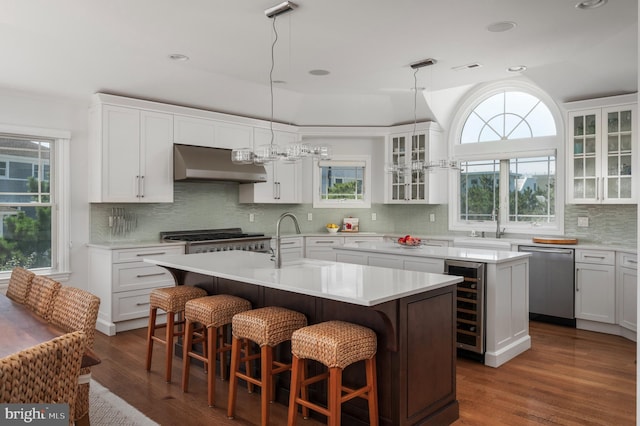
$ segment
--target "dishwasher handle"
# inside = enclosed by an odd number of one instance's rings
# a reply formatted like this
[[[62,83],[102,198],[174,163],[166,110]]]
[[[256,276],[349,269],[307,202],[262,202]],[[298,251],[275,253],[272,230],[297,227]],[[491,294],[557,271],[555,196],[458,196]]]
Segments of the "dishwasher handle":
[[[560,254],[573,255],[574,253],[573,249],[564,249],[544,247],[519,246],[519,252],[534,252],[547,253]]]

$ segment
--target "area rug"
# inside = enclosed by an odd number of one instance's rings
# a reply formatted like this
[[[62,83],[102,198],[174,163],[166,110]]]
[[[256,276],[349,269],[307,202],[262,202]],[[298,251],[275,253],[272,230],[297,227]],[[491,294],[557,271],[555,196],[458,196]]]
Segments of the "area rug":
[[[135,426],[157,426],[158,424],[147,417],[142,413],[122,399],[114,394],[94,380],[91,380],[90,387],[90,422],[92,426],[110,426],[114,425]]]

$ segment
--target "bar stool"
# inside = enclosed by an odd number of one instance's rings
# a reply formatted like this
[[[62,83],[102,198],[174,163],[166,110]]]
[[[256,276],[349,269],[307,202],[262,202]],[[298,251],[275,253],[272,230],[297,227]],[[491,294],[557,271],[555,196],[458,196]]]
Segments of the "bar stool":
[[[339,426],[341,421],[341,404],[353,398],[358,397],[368,400],[370,425],[378,426],[377,384],[375,358],[377,343],[375,332],[363,326],[341,321],[327,321],[302,328],[294,332],[291,339],[292,353],[292,366],[289,409],[288,414],[288,426],[295,425],[298,404],[303,407],[303,415],[307,416],[308,408],[327,416],[329,426]],[[352,389],[342,386],[342,372],[348,365],[365,360],[366,378],[366,385],[357,389]],[[306,387],[311,384],[328,378],[328,392],[326,408],[308,401]],[[305,364],[307,359],[318,361],[328,367],[328,372],[305,379]]]
[[[226,360],[225,353],[231,350],[231,346],[225,343],[224,336],[224,326],[231,324],[234,315],[251,309],[251,303],[244,299],[230,295],[214,295],[188,300],[185,305],[185,333],[183,355],[182,390],[187,393],[188,387],[191,357],[203,362],[207,370],[208,390],[208,405],[212,407],[215,401],[215,376],[216,356],[220,352],[220,376],[223,381],[226,368]],[[194,342],[194,323],[202,324],[208,332],[203,333],[203,354],[193,351],[192,347]]]
[[[274,393],[273,382],[274,375],[290,370],[292,365],[273,360],[273,350],[276,345],[291,339],[292,332],[308,324],[304,314],[281,307],[265,307],[237,314],[232,319],[232,342],[231,367],[227,416],[233,418],[235,410],[238,377],[244,380],[249,384],[253,384],[261,387],[261,425],[266,426],[269,422],[269,402],[273,400]],[[239,371],[239,362],[258,357],[261,361],[261,376],[259,380]],[[247,339],[259,345],[261,349],[259,354],[249,356],[241,360],[240,353],[241,339]]]
[[[165,378],[166,382],[170,384],[171,378],[172,364],[174,344],[174,337],[184,335],[184,330],[175,331],[175,326],[185,323],[180,317],[178,321],[175,321],[175,314],[183,314],[185,307],[185,303],[189,300],[206,296],[206,291],[200,288],[192,286],[181,285],[173,287],[153,289],[150,294],[150,311],[147,338],[147,347],[146,370],[150,372],[154,341],[161,343],[166,345]],[[156,324],[157,309],[161,309],[167,312],[167,320],[166,324]],[[155,336],[155,330],[160,328],[166,328],[165,339],[159,336]]]

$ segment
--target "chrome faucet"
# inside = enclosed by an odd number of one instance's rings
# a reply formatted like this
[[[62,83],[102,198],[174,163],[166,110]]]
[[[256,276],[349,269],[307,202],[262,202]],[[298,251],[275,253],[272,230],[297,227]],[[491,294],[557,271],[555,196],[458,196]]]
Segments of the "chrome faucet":
[[[281,268],[281,242],[280,229],[280,225],[282,221],[285,217],[290,217],[293,221],[296,229],[296,233],[299,234],[301,233],[299,225],[296,217],[293,213],[285,212],[278,219],[276,225],[276,245],[275,262],[276,268]]]
[[[500,237],[505,234],[504,229],[502,231],[500,228],[500,216],[499,209],[495,207],[492,213],[493,217],[496,222],[496,237],[497,239],[502,238]]]

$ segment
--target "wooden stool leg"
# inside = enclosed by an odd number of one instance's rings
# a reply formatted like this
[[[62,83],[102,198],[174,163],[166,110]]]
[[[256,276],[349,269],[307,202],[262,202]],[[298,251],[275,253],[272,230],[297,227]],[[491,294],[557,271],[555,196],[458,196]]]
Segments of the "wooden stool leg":
[[[157,308],[152,307],[150,310],[149,321],[147,335],[147,349],[146,366],[146,370],[150,371],[152,357],[153,345],[153,341],[152,337],[154,334]]]
[[[301,384],[306,378],[307,360],[302,358],[301,362],[299,378]],[[300,391],[301,398],[307,402],[309,400],[308,395],[308,390],[307,386],[301,386]],[[309,408],[305,406],[302,406],[302,414],[304,419],[309,419]]]
[[[301,368],[304,364],[299,358],[294,355],[292,357],[291,379],[290,390],[290,394],[288,412],[288,419],[287,426],[295,426],[296,422],[297,410],[296,400],[300,392],[301,388],[301,381],[300,372]]]
[[[272,381],[273,353],[273,348],[265,344],[261,349],[261,426],[268,426],[269,421],[270,401]]]
[[[367,392],[369,413],[370,415],[370,426],[378,426],[379,420],[378,408],[377,389],[376,364],[376,360],[375,355],[374,357],[365,361],[366,366],[367,384],[369,387],[369,391]]]
[[[182,384],[182,389],[184,393],[188,391],[189,376],[190,368],[190,357],[189,353],[191,350],[193,338],[193,334],[194,326],[193,322],[187,319],[185,325],[185,333],[183,341],[183,361]]]
[[[223,325],[218,330],[218,346],[220,353],[220,379],[224,381],[225,380],[227,365],[226,359],[227,359],[225,346],[226,342],[226,331],[227,327]]]
[[[252,361],[248,358],[252,355],[251,348],[252,342],[248,339],[243,339],[244,352],[247,359],[245,362],[245,371],[248,376],[253,377],[253,372]],[[254,386],[253,383],[247,382],[247,389],[248,393],[253,393]]]
[[[229,395],[228,400],[227,414],[228,418],[233,418],[235,410],[236,397],[237,389],[237,378],[236,373],[239,369],[240,357],[240,340],[232,336],[231,362],[230,371]]]
[[[329,410],[328,426],[340,426],[341,416],[341,400],[342,378],[342,369],[335,367],[329,369],[329,379],[328,412]]]
[[[174,322],[175,318],[173,312],[167,312],[166,338],[166,362],[165,381],[170,384],[171,380],[172,364],[173,353],[174,345],[173,347]]]
[[[208,353],[207,360],[208,399],[208,405],[213,408],[215,401],[215,369],[217,337],[218,329],[215,327],[208,327],[206,331],[207,333],[207,349]]]

